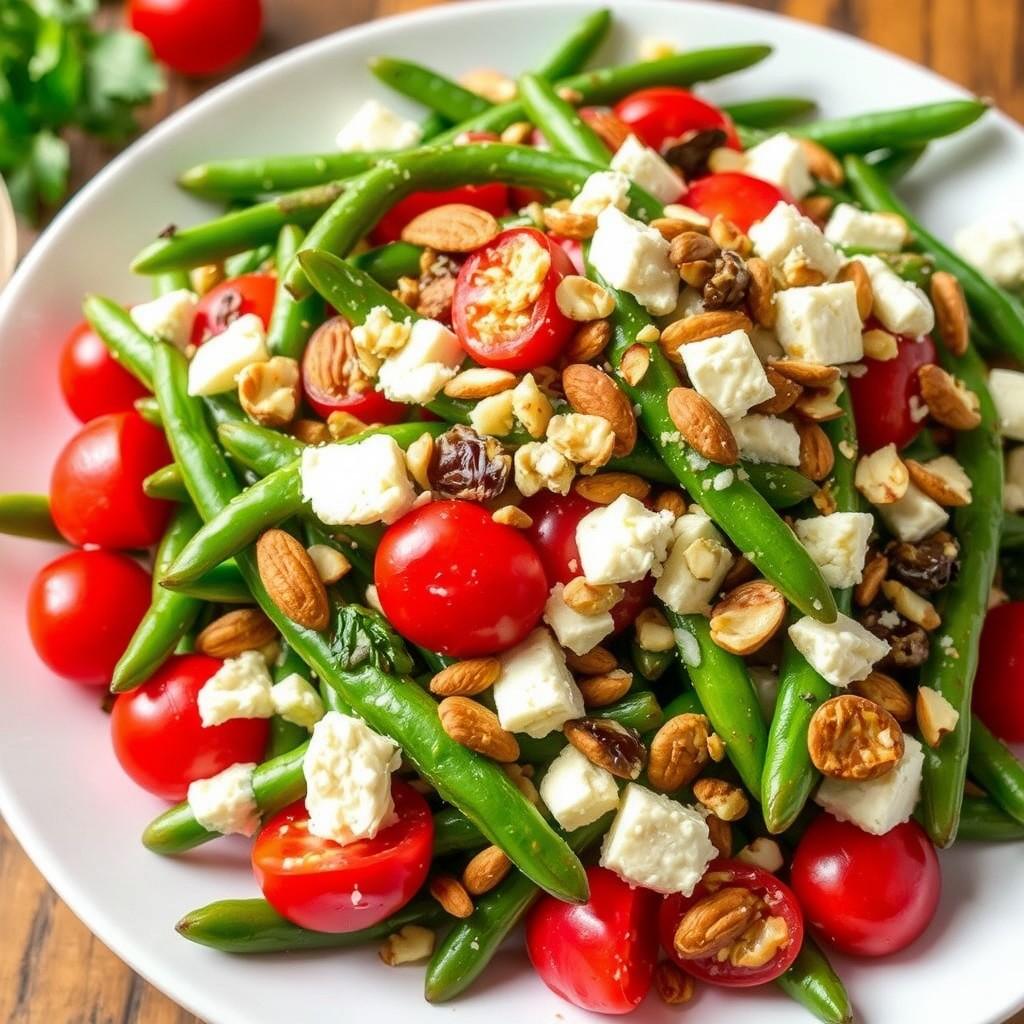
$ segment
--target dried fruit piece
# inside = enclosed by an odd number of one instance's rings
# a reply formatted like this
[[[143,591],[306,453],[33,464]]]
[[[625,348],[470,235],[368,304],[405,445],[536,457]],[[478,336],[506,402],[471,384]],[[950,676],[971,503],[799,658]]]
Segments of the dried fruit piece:
[[[904,754],[903,733],[896,719],[877,703],[852,694],[844,694],[822,702],[812,717],[808,732],[808,748],[812,762],[821,773],[832,778],[859,781],[877,778],[892,770]]]
[[[885,553],[889,560],[892,574],[915,591],[922,594],[935,594],[945,588],[952,580],[958,568],[959,547],[953,536],[945,531],[940,531],[917,543],[894,541],[887,545]]]
[[[619,778],[634,780],[638,777],[646,762],[646,750],[639,735],[636,731],[610,719],[580,718],[566,723],[562,730],[570,743],[584,754],[590,761]]]
[[[751,276],[743,260],[736,252],[723,251],[714,264],[712,273],[703,285],[702,296],[704,307],[708,310],[733,309],[744,302],[751,280]]]
[[[443,498],[482,501],[497,497],[505,490],[512,467],[512,458],[494,437],[482,437],[469,427],[457,425],[435,439],[427,474],[430,488]]]
[[[269,596],[276,606],[291,620],[306,628],[319,631],[326,628],[330,619],[330,610],[325,586],[306,550],[297,539],[281,529],[269,529],[262,534],[256,545],[258,571]]]
[[[683,714],[675,716],[664,723],[651,741],[648,763],[648,779],[653,787],[664,792],[673,792],[692,782],[709,761],[707,743],[710,732],[709,722],[703,714]]]

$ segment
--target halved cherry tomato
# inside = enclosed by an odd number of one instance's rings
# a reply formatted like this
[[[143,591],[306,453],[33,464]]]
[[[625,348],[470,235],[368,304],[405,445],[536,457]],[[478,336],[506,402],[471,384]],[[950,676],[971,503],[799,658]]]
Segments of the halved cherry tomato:
[[[458,657],[492,654],[517,644],[538,624],[549,590],[539,555],[519,530],[495,522],[482,506],[464,501],[433,501],[407,514],[386,530],[376,553],[374,573],[379,598],[387,618],[403,636],[434,651]]]
[[[929,335],[921,339],[897,338],[898,352],[896,358],[883,361],[866,357],[862,361],[867,371],[859,376],[850,375],[847,379],[857,428],[859,450],[866,455],[893,442],[899,450],[910,443],[923,429],[923,417],[915,418],[913,411],[918,405],[921,393],[917,372],[922,365],[936,363],[936,349]],[[880,327],[874,320],[868,320],[864,330]]]
[[[535,228],[520,227],[506,230],[485,246],[471,254],[459,272],[453,300],[453,326],[463,347],[479,364],[513,370],[523,370],[552,363],[571,336],[576,325],[558,309],[555,294],[562,278],[575,272],[570,258],[557,243]]]
[[[731,171],[707,175],[690,183],[681,201],[705,216],[712,219],[719,214],[736,224],[742,231],[748,231],[751,225],[767,216],[779,201],[792,202],[792,198],[773,184],[740,172]]]
[[[726,146],[737,150],[741,148],[734,124],[725,112],[684,89],[672,85],[639,90],[625,97],[614,106],[614,113],[644,143],[658,151],[662,151],[691,131],[720,129],[726,133]]]
[[[245,314],[255,314],[262,320],[265,328],[269,325],[274,305],[276,290],[276,279],[274,275],[263,273],[249,273],[221,282],[204,295],[198,302],[191,337],[192,343],[198,345],[208,338],[221,333],[232,322]]]
[[[980,659],[973,692],[973,708],[985,724],[1004,741],[1024,744],[1024,602],[1014,601],[999,605],[989,610],[986,617],[980,644]]]
[[[223,664],[221,660],[197,654],[170,657],[144,685],[117,697],[112,711],[111,720],[113,748],[122,768],[139,786],[168,801],[176,802],[185,799],[189,783],[212,776],[238,762],[261,762],[269,733],[268,719],[232,719],[215,726],[203,727],[198,710],[198,694],[208,680]]]
[[[551,240],[560,246],[569,258],[572,264],[574,273],[585,277],[585,271],[584,260],[582,250],[582,244],[579,240],[552,235],[550,235]]]
[[[142,384],[113,359],[107,347],[84,320],[71,331],[62,347],[59,366],[60,384],[63,396],[72,413],[83,423],[107,413],[130,410],[135,400],[148,394]]]
[[[398,241],[405,226],[417,216],[439,206],[450,204],[464,204],[484,210],[496,217],[503,216],[508,206],[508,188],[501,182],[492,182],[484,184],[459,186],[453,189],[415,192],[400,200],[383,215],[371,232],[371,239],[376,246]]]
[[[599,506],[573,492],[563,496],[544,490],[525,500],[520,507],[532,518],[532,525],[524,532],[539,554],[550,587],[558,583],[566,584],[582,574],[576,539],[576,529],[581,519]],[[629,626],[649,602],[654,582],[651,577],[639,581],[622,585],[624,595],[611,611],[617,632]]]
[[[906,948],[925,930],[935,914],[941,890],[941,874],[934,847],[922,828],[914,821],[904,822],[882,836],[872,835],[847,822],[840,822],[826,813],[815,819],[798,844],[791,867],[791,882],[811,926],[842,952],[865,956],[884,956]]]
[[[163,432],[145,421],[133,410],[103,416],[89,422],[72,438],[58,456],[51,478],[50,498],[53,521],[70,543],[78,545],[90,544],[113,548],[143,548],[155,544],[161,537],[173,508],[172,503],[147,497],[141,489],[145,477],[173,460]]]
[[[689,898],[677,893],[669,896],[662,905],[659,920],[659,930],[662,948],[679,967],[700,980],[724,987],[751,987],[772,981],[787,970],[798,954],[803,942],[804,924],[800,906],[792,890],[773,875],[764,870],[735,860],[717,859],[710,864],[705,875]],[[761,965],[755,966],[733,963],[731,958],[719,959],[717,952],[697,960],[682,957],[675,948],[674,939],[683,915],[700,900],[725,887],[738,887],[756,894],[764,904],[762,917],[779,919],[785,933],[771,957]]]
[[[309,833],[307,810],[300,800],[273,817],[259,833],[252,851],[253,871],[266,899],[280,914],[302,927],[322,932],[343,933],[370,927],[403,907],[415,894],[427,876],[432,857],[433,821],[426,799],[404,782],[395,778],[392,783],[392,795],[397,821],[379,832],[373,839],[360,839],[344,845]]]
[[[588,1011],[610,1014],[630,1013],[644,998],[650,989],[657,957],[657,932],[658,894],[646,889],[633,887],[608,870],[597,866],[586,869],[591,894],[585,904],[566,903],[544,894],[530,911],[525,924],[527,950],[534,968],[548,987],[565,1000]]]
[[[39,657],[53,673],[82,685],[104,687],[109,684],[115,666],[150,604],[151,582],[149,574],[131,559],[113,552],[93,550],[71,552],[46,565],[33,580],[27,597],[27,613],[30,638]]]

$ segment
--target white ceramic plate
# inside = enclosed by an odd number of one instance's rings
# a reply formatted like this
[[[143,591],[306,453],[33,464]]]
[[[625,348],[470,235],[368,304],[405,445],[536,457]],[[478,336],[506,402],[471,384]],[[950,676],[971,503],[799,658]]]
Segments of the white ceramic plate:
[[[163,860],[143,850],[137,836],[161,804],[132,785],[115,764],[97,695],[50,677],[32,653],[23,625],[24,592],[31,574],[57,552],[43,546],[3,539],[0,543],[0,612],[7,636],[0,654],[0,809],[29,853],[61,896],[100,938],[143,975],[210,1024],[274,1024],[291,1018],[314,1024],[372,1014],[376,1020],[486,1019],[493,1024],[591,1019],[546,991],[516,945],[501,954],[469,995],[445,1010],[432,1010],[421,1000],[422,970],[383,968],[373,951],[250,958],[227,957],[180,940],[171,927],[184,912],[217,898],[259,895],[248,869],[246,844],[225,839],[178,860]],[[173,172],[201,160],[221,156],[328,149],[347,113],[369,94],[383,94],[365,70],[366,57],[381,53],[413,57],[452,73],[492,65],[513,73],[537,61],[593,2],[529,0],[513,4],[475,3],[447,6],[341,33],[267,63],[209,94],[149,133],[83,190],[33,249],[0,301],[0,490],[44,490],[56,450],[75,428],[58,395],[55,358],[62,337],[77,320],[81,294],[95,290],[128,300],[146,296],[145,285],[128,275],[128,259],[168,223],[189,224],[209,214],[204,206],[174,190]],[[876,1024],[904,1024],[909,1020],[971,1024],[1003,1020],[1024,1002],[1024,977],[1008,963],[1011,951],[1019,951],[1024,885],[1020,847],[971,847],[943,854],[944,895],[936,921],[911,951],[877,964],[836,959],[861,1019]],[[920,68],[842,35],[730,5],[619,1],[614,35],[599,60],[633,59],[644,36],[668,37],[685,47],[760,41],[774,43],[777,53],[760,67],[708,87],[708,96],[719,101],[787,93],[815,96],[829,115],[938,99],[961,91]],[[994,114],[953,141],[937,145],[907,185],[907,195],[942,236],[976,215],[1011,205],[1024,211],[1024,130]],[[773,989],[729,995],[703,988],[687,1019],[766,1023],[809,1019]],[[641,1011],[644,1021],[674,1021],[678,1015],[652,998]]]

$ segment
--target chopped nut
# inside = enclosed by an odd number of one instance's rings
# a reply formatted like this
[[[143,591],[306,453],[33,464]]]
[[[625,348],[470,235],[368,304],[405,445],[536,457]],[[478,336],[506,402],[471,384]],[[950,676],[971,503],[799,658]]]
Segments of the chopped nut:
[[[898,581],[892,580],[887,580],[882,583],[882,590],[892,603],[896,610],[903,617],[929,631],[936,629],[941,624],[941,620],[934,607],[931,603]]]
[[[399,932],[389,935],[378,951],[381,960],[389,966],[396,966],[406,963],[421,961],[428,958],[433,953],[436,937],[432,930],[415,924],[410,924],[402,927]]]
[[[502,728],[494,712],[466,696],[448,696],[438,706],[439,719],[446,733],[455,741],[477,752],[500,762],[514,762],[519,757],[519,744],[512,733]]]
[[[703,285],[702,295],[704,307],[708,310],[729,309],[735,308],[744,302],[751,280],[751,276],[743,260],[736,252],[724,251],[713,264],[713,272]]]
[[[544,225],[550,232],[564,238],[582,241],[591,238],[597,230],[597,218],[593,213],[578,212],[567,209],[548,207],[543,210],[543,219]]]
[[[930,293],[940,334],[943,342],[953,355],[960,356],[966,352],[969,342],[969,315],[963,289],[958,279],[952,274],[942,271],[936,271],[931,278]]]
[[[547,428],[547,442],[558,452],[573,463],[581,466],[583,472],[594,472],[609,461],[615,449],[616,437],[612,423],[599,413],[574,413],[553,416]]]
[[[474,907],[470,896],[459,880],[451,876],[445,875],[437,875],[430,880],[429,887],[430,895],[438,902],[447,913],[456,918],[467,918],[472,914]]]
[[[684,556],[689,570],[698,581],[710,581],[719,570],[723,558],[724,546],[717,540],[710,538],[697,538],[684,551]]]
[[[707,746],[710,729],[707,717],[697,714],[681,714],[668,719],[658,730],[651,742],[648,764],[648,779],[654,788],[663,792],[673,792],[691,783],[699,774],[708,762],[709,756]]]
[[[644,650],[654,653],[662,653],[675,649],[675,638],[671,628],[665,616],[656,607],[649,607],[642,610],[638,615],[634,624],[638,645]]]
[[[916,698],[916,712],[917,722],[923,739],[931,747],[938,747],[943,737],[955,729],[959,720],[959,714],[942,694],[929,686],[919,686]]]
[[[784,918],[775,916],[771,916],[755,921],[732,946],[729,953],[729,962],[734,966],[750,969],[756,969],[769,963],[790,941],[789,930]]]
[[[566,723],[562,730],[570,743],[584,754],[590,761],[619,778],[635,781],[646,763],[647,753],[638,732],[610,719],[580,718]]]
[[[578,684],[586,706],[592,708],[605,707],[624,697],[632,684],[632,675],[620,669],[616,669],[608,674],[593,676],[580,680]]]
[[[476,696],[491,687],[501,675],[501,662],[496,658],[475,658],[453,663],[434,675],[428,687],[432,693],[442,696]]]
[[[774,328],[776,320],[776,311],[774,301],[775,286],[773,273],[769,264],[761,258],[752,258],[746,261],[746,268],[750,277],[746,297],[750,316],[754,323],[768,329]]]
[[[507,505],[496,510],[492,515],[492,519],[497,523],[524,530],[529,529],[533,523],[533,519],[521,509],[513,505]]]
[[[533,767],[529,765],[507,764],[502,766],[505,772],[528,802],[539,807],[541,803],[539,792],[533,782]]]
[[[753,250],[753,244],[749,237],[739,229],[737,225],[721,214],[717,214],[712,220],[709,231],[711,238],[715,240],[723,250],[732,250],[744,257],[750,255]]]
[[[927,364],[917,369],[922,398],[936,421],[955,430],[971,430],[977,427],[981,421],[978,396],[936,364]]]
[[[425,491],[430,491],[429,468],[433,458],[434,446],[433,436],[429,433],[425,432],[410,445],[406,452],[406,462],[410,473],[418,485]]]
[[[720,857],[730,857],[732,853],[733,837],[732,826],[712,813],[708,813],[705,822],[708,828],[710,841],[717,851]]]
[[[759,897],[748,888],[737,886],[727,886],[700,899],[689,908],[680,921],[673,938],[673,947],[676,954],[683,959],[704,959],[731,945],[756,919],[763,904]]]
[[[845,177],[842,166],[836,156],[819,143],[809,139],[800,139],[799,143],[804,155],[808,170],[813,177],[831,186],[839,186],[843,184]]]
[[[615,310],[615,301],[611,293],[597,283],[579,275],[565,275],[556,287],[556,302],[561,313],[571,320],[579,322],[589,322],[606,318]]]
[[[784,866],[784,860],[779,843],[769,837],[758,837],[736,854],[736,859],[744,863],[750,864],[772,873],[778,872]]]
[[[427,474],[430,489],[443,498],[482,501],[499,496],[506,487],[512,466],[512,459],[497,440],[491,437],[482,437],[469,427],[456,425],[437,438],[433,444]]]
[[[828,389],[805,389],[793,406],[794,410],[798,415],[815,422],[826,422],[838,418],[843,415],[843,411],[836,402],[843,391],[843,384],[839,381],[835,381]]]
[[[313,563],[320,578],[325,585],[332,585],[344,577],[351,569],[351,563],[342,552],[327,544],[314,544],[306,550]]]
[[[606,320],[595,320],[581,325],[575,332],[564,352],[564,357],[567,363],[589,363],[599,358],[603,353],[611,338],[611,324]]]
[[[856,260],[851,260],[841,268],[835,279],[837,283],[852,282],[855,286],[857,309],[862,322],[867,320],[871,314],[874,302],[874,295],[869,275],[863,264]]]
[[[713,733],[708,737],[708,752],[713,762],[719,763],[724,760],[727,751],[725,742],[717,734]]]
[[[849,687],[849,691],[874,702],[885,709],[902,725],[912,720],[914,713],[913,705],[910,697],[900,684],[890,676],[878,671],[872,671],[866,679],[852,682]]]
[[[678,387],[671,390],[667,397],[668,412],[675,426],[684,440],[700,455],[712,462],[727,466],[735,465],[739,459],[738,445],[730,427],[717,409],[694,389]]]
[[[247,365],[238,375],[238,391],[240,404],[250,419],[263,426],[279,429],[287,427],[295,418],[298,411],[301,394],[299,366],[295,359],[274,355],[269,361]]]
[[[758,650],[776,634],[785,619],[787,604],[785,599],[777,589],[765,580],[755,580],[743,584],[731,592],[713,608],[710,623],[711,639],[720,647],[737,655],[746,656]]]
[[[505,370],[487,367],[471,367],[458,374],[444,385],[443,392],[450,397],[461,399],[479,399],[501,393],[515,387],[517,382],[515,374]]]
[[[526,498],[544,489],[563,495],[569,492],[575,473],[575,468],[572,462],[548,442],[540,443],[533,442],[524,445],[517,449],[514,458],[516,487]]]
[[[663,960],[656,965],[653,982],[656,993],[663,1003],[667,1005],[682,1005],[692,1001],[695,989],[695,984],[692,976],[684,972],[670,960]]]
[[[593,476],[577,478],[574,488],[577,494],[597,504],[608,505],[624,493],[642,501],[646,500],[651,488],[650,483],[643,478],[634,474],[622,472],[605,472]]]
[[[574,672],[585,675],[596,675],[607,674],[613,671],[618,667],[618,663],[614,655],[604,647],[598,645],[584,655],[577,655],[572,652],[566,652],[566,658],[568,666]]]
[[[941,456],[926,463],[910,460],[906,462],[911,482],[926,495],[941,505],[949,507],[961,507],[971,503],[971,481],[962,467],[952,456]]]
[[[899,350],[896,337],[883,329],[877,328],[864,332],[862,336],[864,355],[877,361],[889,361],[895,359],[898,355]],[[850,264],[859,266],[861,264]]]
[[[874,452],[859,459],[855,473],[855,485],[868,501],[876,505],[894,504],[905,495],[909,485],[909,472],[897,453],[895,445],[890,443]]]
[[[727,822],[737,821],[745,815],[749,809],[749,801],[743,790],[739,787],[720,779],[706,777],[697,780],[693,787],[694,796],[702,805],[708,808],[718,817]]]
[[[292,424],[292,435],[304,445],[314,445],[326,443],[331,437],[326,423],[310,419],[301,419]]]
[[[680,277],[688,284],[696,288],[702,288],[714,272],[716,259],[722,254],[718,244],[705,234],[691,231],[686,231],[674,237],[670,244],[669,259],[679,270]]]
[[[463,872],[462,884],[470,896],[480,896],[496,887],[508,874],[511,869],[511,862],[507,855],[497,846],[492,845],[482,850],[470,859]]]
[[[331,439],[336,440],[341,440],[358,435],[368,429],[368,425],[352,414],[343,410],[334,410],[328,415],[327,429]]]
[[[634,343],[624,353],[620,365],[620,373],[627,383],[634,387],[640,384],[649,369],[651,358],[650,350],[644,343]]]
[[[877,778],[892,770],[903,755],[904,747],[903,733],[896,719],[877,703],[852,694],[843,694],[823,702],[812,715],[808,733],[808,749],[813,763],[822,774],[834,778],[860,781]]]
[[[888,559],[883,555],[876,552],[867,560],[864,568],[861,582],[854,588],[854,600],[860,607],[867,607],[874,601],[880,591],[882,582],[888,573],[889,565]]]
[[[611,610],[622,598],[624,593],[622,588],[616,584],[596,584],[588,582],[582,575],[571,580],[563,590],[563,601],[572,609],[582,615],[597,615]]]
[[[614,435],[614,454],[619,456],[630,454],[636,443],[638,429],[635,413],[629,399],[610,375],[588,364],[570,364],[563,370],[562,382],[567,400],[575,411],[591,417],[600,417],[610,425]],[[585,459],[576,459],[568,450],[562,452],[577,462],[585,462],[594,469],[608,461],[607,457],[596,463],[592,457]],[[548,438],[558,446],[551,434],[550,424]],[[568,422],[572,417],[555,417]]]
[[[512,406],[514,414],[529,434],[535,438],[543,437],[548,427],[554,411],[550,400],[540,389],[532,373],[528,373],[515,387],[512,393]]]

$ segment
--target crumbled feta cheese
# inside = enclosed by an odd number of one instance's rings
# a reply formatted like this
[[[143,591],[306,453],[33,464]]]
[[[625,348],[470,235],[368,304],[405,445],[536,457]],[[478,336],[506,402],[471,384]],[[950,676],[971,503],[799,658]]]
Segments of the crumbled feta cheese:
[[[156,298],[149,302],[133,306],[130,312],[131,318],[141,331],[153,338],[171,344],[184,353],[190,342],[199,297],[189,289],[177,289]]]
[[[988,381],[989,388],[999,421],[999,430],[1002,436],[1012,440],[1024,441],[1024,372],[1001,368],[995,368],[990,371]]]
[[[218,774],[206,779],[194,781],[188,785],[187,802],[198,824],[208,831],[223,834],[240,834],[248,837],[254,835],[260,824],[260,815],[252,784],[252,775],[256,763],[236,763]]]
[[[671,203],[680,197],[684,187],[682,180],[674,168],[665,161],[658,152],[640,141],[635,135],[631,134],[619,148],[611,160],[613,170],[621,172],[652,195],[662,203]]]
[[[821,570],[824,580],[830,587],[839,589],[850,587],[861,581],[869,538],[874,525],[873,515],[865,512],[835,512],[830,515],[798,520],[793,525],[798,538]]]
[[[575,475],[575,465],[550,443],[546,442],[530,442],[519,447],[514,453],[514,474],[516,487],[524,497],[529,497],[543,489],[547,489],[558,494],[567,494],[570,488]]]
[[[762,713],[766,721],[771,723],[778,696],[779,684],[779,676],[777,672],[766,666],[750,666],[748,671],[755,690]]]
[[[851,282],[790,288],[776,294],[776,335],[787,355],[795,359],[830,365],[855,362],[863,358],[862,325],[857,305],[855,285]]]
[[[344,443],[305,448],[302,453],[301,470],[302,495],[322,522],[331,526],[364,525],[377,522],[392,523],[410,509],[415,499],[414,489],[408,474],[404,454],[392,437],[378,433],[356,443]]]
[[[514,426],[513,390],[506,391],[480,399],[470,411],[469,416],[470,424],[478,434],[502,437],[510,433]]]
[[[656,793],[631,782],[625,788],[618,811],[602,846],[600,865],[614,872],[629,883],[662,893],[680,893],[690,896],[717,852],[710,841],[708,828],[703,814],[695,808],[683,805],[667,796]]]
[[[539,739],[562,727],[568,721],[585,715],[583,698],[566,663],[564,654],[547,629],[541,627],[534,630],[521,642],[499,656],[502,666],[501,673],[492,690],[498,718],[503,728]]]
[[[790,466],[800,466],[800,436],[793,424],[776,416],[752,414],[730,423],[742,458],[755,463],[773,463]]]
[[[885,609],[878,615],[878,622],[883,628],[892,630],[897,628],[901,622],[901,618],[898,612],[893,609]]]
[[[249,365],[266,361],[270,358],[266,345],[266,337],[262,320],[256,314],[245,314],[230,323],[225,330],[209,339],[197,349],[189,365],[188,374],[188,393],[192,396],[207,396],[234,390],[237,376]]]
[[[310,682],[297,673],[291,673],[273,686],[270,691],[274,712],[285,720],[311,730],[324,714],[324,706],[320,695]]]
[[[797,200],[806,196],[814,186],[803,147],[798,139],[785,132],[779,132],[745,152],[745,173],[777,185]]]
[[[365,374],[372,377],[376,376],[384,359],[400,350],[408,343],[412,329],[411,318],[395,322],[386,306],[376,306],[371,309],[363,323],[352,327],[351,334],[360,367]]]
[[[597,217],[603,211],[609,207],[625,210],[629,204],[628,196],[630,184],[626,175],[617,170],[595,172],[586,179],[580,191],[572,200],[569,208],[572,213]]]
[[[614,631],[614,622],[610,612],[588,615],[580,613],[566,604],[563,597],[564,585],[558,582],[552,589],[544,608],[543,619],[553,630],[560,645],[578,655],[584,655],[593,649],[599,642]]]
[[[447,382],[454,377],[465,355],[455,334],[436,320],[420,319],[413,324],[408,342],[397,352],[387,357],[380,366],[377,388],[391,401],[419,404],[424,404],[433,400]]]
[[[1001,286],[1013,288],[1024,282],[1024,230],[1021,225],[1003,214],[999,214],[967,226],[956,233],[954,240],[954,247],[958,253]]]
[[[681,347],[679,352],[693,387],[728,419],[743,416],[753,406],[774,397],[775,393],[745,331],[735,330],[727,334],[689,343]]]
[[[815,671],[833,686],[845,687],[868,676],[874,664],[888,653],[889,645],[851,618],[840,613],[835,623],[823,623],[808,616],[803,617],[789,627],[788,634],[794,645]]]
[[[401,764],[401,751],[392,740],[373,731],[360,719],[332,711],[315,724],[303,763],[303,771],[307,784],[305,803],[309,816],[309,830],[311,834],[343,844],[362,838],[371,838],[396,820],[391,792],[391,775]]]
[[[752,225],[748,232],[757,254],[780,269],[795,250],[800,250],[799,255],[808,266],[821,272],[829,280],[835,277],[841,267],[842,259],[814,222],[800,213],[795,206],[780,200],[764,219]]]
[[[337,149],[347,152],[364,152],[400,150],[414,147],[420,142],[422,135],[421,128],[416,122],[402,118],[395,112],[377,100],[369,99],[363,103],[341,129],[336,138]]]
[[[198,693],[197,704],[203,727],[211,727],[236,718],[269,718],[274,712],[271,691],[272,681],[265,659],[260,651],[246,651],[235,658],[226,659],[223,664],[204,684]]]
[[[833,209],[825,228],[825,237],[837,246],[865,248],[889,252],[900,252],[907,240],[907,227],[904,220],[896,215],[863,211],[848,203],[839,203]]]
[[[896,334],[912,337],[918,337],[928,333],[933,329],[935,322],[933,307],[925,293],[913,283],[905,281],[878,256],[855,256],[855,260],[861,263],[869,276],[874,297],[873,314],[886,329]]]
[[[917,543],[943,527],[949,520],[949,513],[911,482],[904,495],[895,502],[876,506],[877,511],[889,531],[902,541],[913,543]]]
[[[733,560],[722,536],[706,514],[698,507],[686,514],[677,518],[672,527],[671,549],[661,575],[655,585],[654,592],[669,608],[679,614],[706,614],[711,602],[718,592]]]
[[[649,572],[659,576],[672,536],[673,514],[667,510],[651,511],[634,497],[622,493],[609,505],[592,510],[579,521],[576,530],[576,540],[584,576],[589,582],[601,584],[641,581]]]
[[[576,748],[570,745],[562,749],[545,773],[540,785],[541,798],[561,828],[569,832],[591,823],[618,806],[619,792],[614,776],[606,770],[594,764]]]

